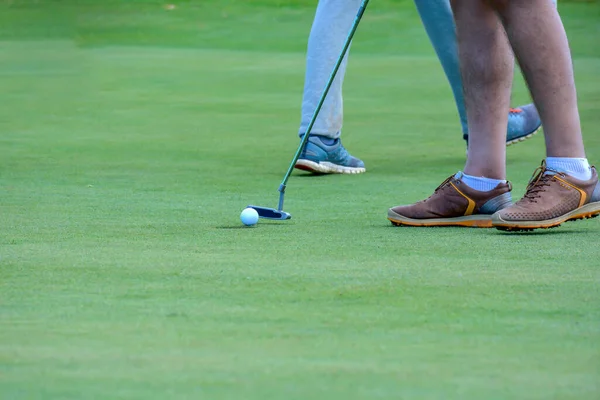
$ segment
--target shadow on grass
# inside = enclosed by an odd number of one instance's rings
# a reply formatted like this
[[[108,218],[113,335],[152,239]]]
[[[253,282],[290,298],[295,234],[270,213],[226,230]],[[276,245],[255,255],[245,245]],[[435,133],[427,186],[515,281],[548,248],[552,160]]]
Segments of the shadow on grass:
[[[578,229],[574,230],[570,229],[564,229],[560,230],[554,229],[539,229],[532,231],[525,231],[511,232],[496,230],[491,231],[489,230],[486,231],[487,234],[498,236],[536,236],[551,235],[574,234],[588,234],[591,232],[588,230],[584,230]]]
[[[553,228],[549,229],[539,229],[531,231],[521,231],[513,232],[503,231],[492,228],[483,228],[455,227],[450,226],[446,227],[424,227],[402,226],[391,225],[376,225],[381,228],[390,228],[405,232],[410,231],[414,231],[423,232],[427,231],[444,233],[452,231],[464,233],[472,232],[476,234],[483,234],[491,236],[535,236],[552,235],[575,234],[589,234],[591,231],[584,229],[557,229]]]
[[[482,229],[464,227],[452,226],[411,226],[401,225],[397,226],[391,223],[387,224],[381,224],[373,225],[380,228],[389,229],[408,232],[409,231],[431,231],[433,232],[438,231],[442,232],[451,231],[456,231],[467,232],[471,231],[476,232]]]
[[[235,225],[229,225],[225,226],[216,226],[215,229],[224,230],[229,230],[246,229],[250,230],[253,229],[257,229],[258,225],[253,226]],[[289,223],[273,222],[264,222],[259,224],[261,225],[259,226],[282,226],[289,225]]]
[[[331,174],[321,173],[317,172],[313,173],[304,171],[306,172],[297,172],[293,174],[294,177],[303,178],[316,178],[328,176],[333,175]]]
[[[312,178],[310,177],[315,178],[327,176],[334,176],[338,174],[311,173],[313,172],[304,171],[300,170],[294,170],[291,176],[289,177],[294,178],[308,178],[306,177]],[[285,170],[280,171],[282,172],[274,172],[268,173],[268,177],[269,176],[277,177],[279,181],[283,178],[285,171]]]

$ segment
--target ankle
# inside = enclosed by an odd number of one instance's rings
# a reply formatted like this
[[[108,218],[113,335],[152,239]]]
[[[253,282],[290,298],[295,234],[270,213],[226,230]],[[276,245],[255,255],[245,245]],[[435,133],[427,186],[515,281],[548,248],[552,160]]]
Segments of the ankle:
[[[482,191],[490,191],[496,188],[499,184],[506,183],[506,180],[502,179],[497,179],[468,175],[460,172],[455,176],[458,178],[465,184],[471,188],[475,190]]]
[[[321,143],[327,146],[332,146],[337,144],[339,140],[339,138],[332,138],[328,136],[321,135],[315,134],[309,134],[310,138],[314,138],[318,139]]]
[[[587,180],[591,179],[592,171],[587,158],[556,157],[546,157],[546,167],[552,171],[561,172],[580,180]]]

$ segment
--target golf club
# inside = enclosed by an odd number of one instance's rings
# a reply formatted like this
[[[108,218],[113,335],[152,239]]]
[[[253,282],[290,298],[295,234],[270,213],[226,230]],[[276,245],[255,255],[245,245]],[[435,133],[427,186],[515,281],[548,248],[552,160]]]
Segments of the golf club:
[[[283,211],[284,196],[287,182],[293,171],[294,167],[300,156],[309,138],[310,133],[314,125],[331,86],[336,76],[340,66],[350,45],[359,23],[366,9],[369,0],[363,0],[360,6],[344,45],[318,103],[306,131],[303,136],[299,146],[286,173],[278,189],[279,193],[279,201],[277,209],[265,207],[249,205],[248,208],[252,208],[256,210],[260,218],[276,220],[286,220],[291,218],[291,214]]]

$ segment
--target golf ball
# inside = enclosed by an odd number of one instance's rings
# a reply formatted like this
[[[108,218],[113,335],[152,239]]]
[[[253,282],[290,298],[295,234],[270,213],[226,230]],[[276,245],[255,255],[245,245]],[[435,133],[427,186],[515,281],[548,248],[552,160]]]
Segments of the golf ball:
[[[241,213],[240,218],[243,224],[247,226],[251,226],[255,225],[258,221],[259,220],[259,216],[256,210],[252,208],[245,208]]]

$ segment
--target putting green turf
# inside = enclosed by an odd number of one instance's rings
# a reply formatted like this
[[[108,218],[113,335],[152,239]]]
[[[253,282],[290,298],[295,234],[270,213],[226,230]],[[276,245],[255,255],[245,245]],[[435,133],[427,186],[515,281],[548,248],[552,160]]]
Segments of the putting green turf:
[[[392,228],[385,218],[387,207],[421,199],[464,163],[464,148],[449,88],[410,2],[374,1],[358,31],[345,88],[345,145],[368,164],[367,175],[310,177],[299,172],[290,179],[285,209],[294,215],[291,221],[241,228],[239,213],[248,203],[276,206],[277,187],[295,149],[304,66],[303,53],[314,7],[311,1],[178,2],[172,11],[153,1],[59,2],[3,2],[0,6],[0,347],[0,398],[284,398],[597,399],[600,394],[600,222],[592,219],[533,234],[506,234],[493,230]],[[571,36],[588,157],[600,163],[599,5],[566,3],[560,8]],[[518,197],[543,154],[543,137],[539,136],[508,149],[509,171]],[[529,101],[521,79],[515,85],[514,104]]]

